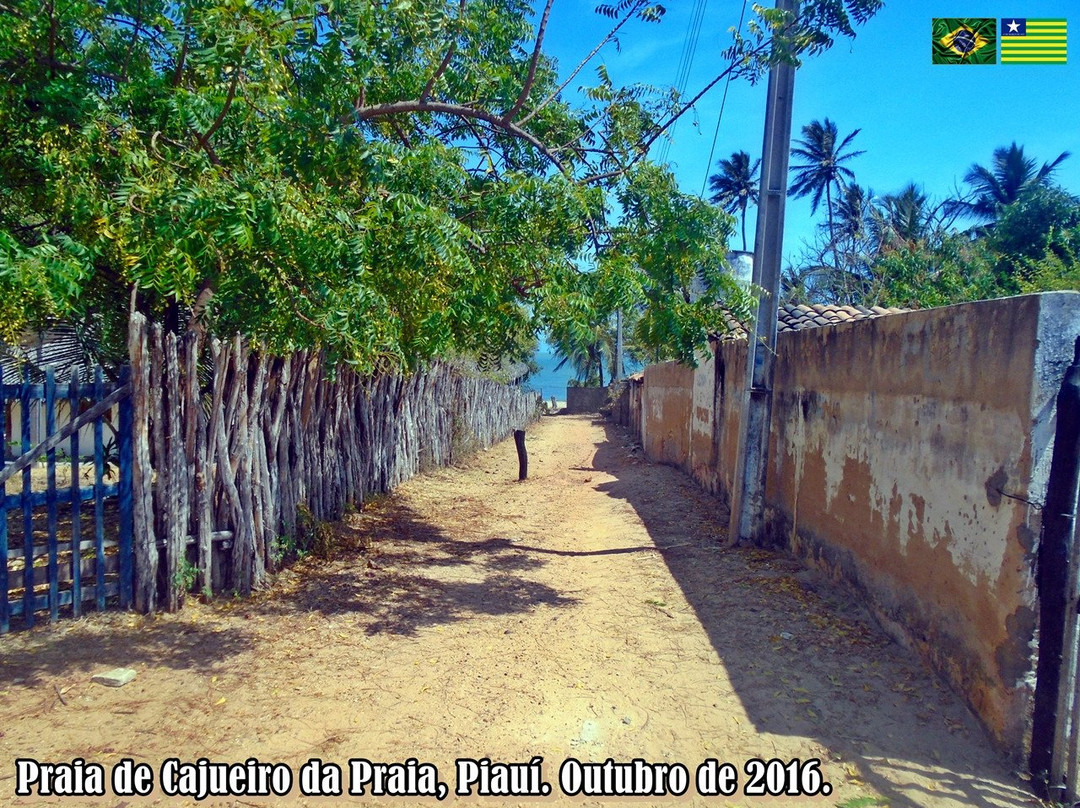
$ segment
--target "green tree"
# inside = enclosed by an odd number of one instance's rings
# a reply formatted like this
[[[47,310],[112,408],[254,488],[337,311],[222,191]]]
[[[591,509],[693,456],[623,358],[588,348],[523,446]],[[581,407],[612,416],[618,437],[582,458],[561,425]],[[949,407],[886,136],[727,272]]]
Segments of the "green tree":
[[[1080,290],[1080,198],[1054,186],[1033,188],[1016,202],[1004,208],[986,240],[989,247],[999,255],[998,272],[1004,283],[1015,281],[1017,291]]]
[[[563,142],[581,134],[583,123],[555,98],[554,66],[543,56],[522,2],[376,4],[347,0],[331,5],[305,0],[270,3],[119,1],[108,5],[76,0],[66,4],[14,3],[0,19],[0,62],[8,79],[0,104],[0,196],[0,318],[11,341],[28,325],[63,318],[118,323],[105,330],[121,336],[128,300],[177,331],[188,325],[253,334],[277,348],[324,344],[365,369],[410,364],[441,353],[509,350],[534,323],[527,309],[530,288],[581,251],[602,201],[599,192],[572,180],[573,151],[560,158],[538,139]],[[522,130],[514,118],[532,115],[531,131]],[[484,98],[482,108],[463,103]]]
[[[121,344],[129,305],[152,315],[170,327],[249,333],[276,349],[321,345],[364,370],[411,365],[448,353],[490,354],[517,351],[558,306],[555,294],[582,265],[640,252],[645,236],[672,245],[699,226],[677,218],[699,214],[676,196],[671,214],[648,225],[614,215],[609,206],[651,170],[647,150],[694,103],[662,90],[615,87],[603,70],[589,101],[572,107],[561,93],[595,55],[593,51],[565,78],[542,51],[552,0],[536,13],[524,0],[247,1],[235,0],[72,0],[63,4],[8,0],[0,17],[0,272],[0,339],[15,340],[26,327],[76,320]],[[747,37],[735,39],[728,73],[758,77],[771,64],[819,53],[874,14],[881,0],[806,0],[797,15],[762,8]],[[681,302],[650,280],[638,301],[671,316],[668,351],[686,354],[682,331],[701,337],[699,313],[691,306],[683,330]],[[659,20],[663,7],[640,0],[600,8],[616,20],[605,42],[637,23]]]
[[[910,183],[897,193],[885,195],[875,208],[876,214],[872,219],[879,242],[884,247],[897,247],[905,244],[914,245],[931,237],[933,228],[931,211],[928,198],[915,183]]]
[[[752,165],[750,155],[744,151],[737,151],[730,158],[718,160],[719,172],[709,177],[709,185],[712,192],[711,201],[719,205],[727,212],[733,214],[739,212],[741,223],[742,250],[746,251],[746,212],[749,205],[757,205],[759,198],[759,179],[758,175],[761,159],[756,160]]]
[[[614,300],[603,289],[613,280],[603,268],[590,272],[567,271],[551,288],[545,289],[548,338],[560,360],[555,368],[560,369],[568,365],[574,370],[576,380],[584,386],[604,386],[604,359],[610,359],[614,350],[614,333],[610,325],[613,315]]]
[[[981,221],[992,221],[998,218],[1004,208],[1018,201],[1031,190],[1048,184],[1055,170],[1071,154],[1066,151],[1050,162],[1038,166],[1036,159],[1025,155],[1023,147],[1014,142],[1008,147],[1000,147],[994,150],[990,168],[974,163],[964,177],[964,181],[970,188],[972,198],[954,201],[954,206],[958,211]]]
[[[847,150],[860,130],[858,128],[840,140],[837,125],[826,117],[822,123],[816,120],[802,127],[802,137],[791,150],[792,156],[804,162],[790,167],[793,174],[788,194],[796,198],[811,196],[811,211],[816,213],[824,195],[825,199],[829,238],[835,244],[836,240],[833,199],[834,192],[838,194],[846,183],[854,180],[854,173],[844,164],[865,152]]]
[[[819,226],[819,238],[805,247],[799,261],[786,269],[784,275],[785,299],[800,302],[853,304],[862,302],[868,291],[872,264],[882,247],[879,223],[880,215],[873,192],[853,182],[843,185],[832,203],[832,231],[827,220]]]
[[[833,249],[836,266],[831,270],[823,266],[826,276],[830,299],[851,303],[862,299],[869,273],[868,268],[879,251],[881,243],[875,223],[877,211],[873,191],[853,182],[842,186],[833,208],[833,229],[831,238],[835,238]],[[826,250],[822,250],[822,265]]]
[[[645,305],[635,329],[635,338],[641,348],[652,353],[653,360],[672,359],[696,366],[696,352],[704,346],[709,335],[728,330],[721,305],[744,323],[751,317],[753,299],[750,293],[736,282],[726,262],[727,243],[733,228],[734,218],[696,196],[680,193],[669,170],[647,165],[635,170],[618,196],[624,216],[617,230],[616,246],[602,257],[602,262],[617,267],[622,275],[635,270]]]
[[[996,297],[998,292],[994,253],[984,244],[960,233],[948,233],[935,245],[928,245],[925,241],[903,242],[882,254],[873,265],[874,281],[866,300],[867,304],[913,308],[922,308]]]

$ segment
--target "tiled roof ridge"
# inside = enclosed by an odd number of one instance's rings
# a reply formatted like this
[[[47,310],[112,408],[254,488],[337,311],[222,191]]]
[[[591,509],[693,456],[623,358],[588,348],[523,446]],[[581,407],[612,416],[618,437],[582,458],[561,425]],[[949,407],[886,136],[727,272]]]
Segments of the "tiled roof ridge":
[[[841,324],[912,311],[906,308],[836,304],[808,304],[786,303],[779,306],[777,314],[779,333]],[[721,335],[721,339],[736,339],[745,338],[747,330],[745,325],[737,321],[729,313],[724,316],[730,329],[727,334]]]

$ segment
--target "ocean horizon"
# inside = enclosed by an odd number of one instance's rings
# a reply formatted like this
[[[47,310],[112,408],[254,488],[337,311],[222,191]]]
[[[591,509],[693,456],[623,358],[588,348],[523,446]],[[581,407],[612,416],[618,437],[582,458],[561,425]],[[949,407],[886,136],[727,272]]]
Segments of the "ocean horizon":
[[[545,401],[550,401],[553,395],[557,401],[565,402],[567,398],[566,389],[570,381],[575,378],[575,373],[569,363],[560,370],[555,370],[562,358],[550,350],[538,350],[533,357],[540,368],[538,372],[530,375],[523,386],[527,389],[539,391]],[[636,373],[641,368],[628,361],[626,373]],[[606,367],[605,369],[605,382],[609,382]]]
[[[539,391],[544,401],[549,401],[553,395],[557,401],[565,402],[567,397],[566,390],[569,381],[575,378],[574,370],[569,363],[560,370],[555,370],[561,358],[553,352],[540,350],[535,353],[533,358],[540,368],[538,372],[530,375],[524,385],[528,389]]]

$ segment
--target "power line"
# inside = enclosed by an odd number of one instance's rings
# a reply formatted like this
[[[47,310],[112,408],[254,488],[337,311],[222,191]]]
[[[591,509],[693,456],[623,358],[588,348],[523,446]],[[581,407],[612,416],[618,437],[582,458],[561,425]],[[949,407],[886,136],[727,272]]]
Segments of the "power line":
[[[684,96],[699,40],[701,26],[708,0],[695,0],[695,4],[691,14],[684,40],[683,49],[676,75],[675,88],[680,99]],[[675,127],[673,127],[666,138],[662,141],[657,162],[666,163],[670,149],[671,137]]]
[[[706,166],[705,174],[701,190],[699,196],[703,198],[712,166],[712,162],[718,137],[720,126],[722,120],[732,76],[732,73],[729,72],[725,82],[725,86],[717,122]],[[737,31],[741,33],[747,2],[743,0]]]
[[[681,96],[684,89],[683,82],[686,72],[686,65],[688,61],[692,61],[691,52],[696,49],[697,39],[695,28],[695,23],[698,18],[698,13],[704,0],[695,0],[684,36],[684,41],[673,85],[678,95]],[[666,139],[661,145],[661,162],[666,160],[666,154],[665,147],[669,144]]]

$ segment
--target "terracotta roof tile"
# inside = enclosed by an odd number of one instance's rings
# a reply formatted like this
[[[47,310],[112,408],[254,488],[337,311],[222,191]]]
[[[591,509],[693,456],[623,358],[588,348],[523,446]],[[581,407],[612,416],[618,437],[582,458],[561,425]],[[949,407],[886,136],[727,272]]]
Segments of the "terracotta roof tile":
[[[822,327],[863,320],[909,311],[908,309],[824,304],[809,305],[788,303],[778,307],[778,333]],[[746,327],[725,311],[725,320],[730,330],[720,339],[740,339],[746,337]]]

